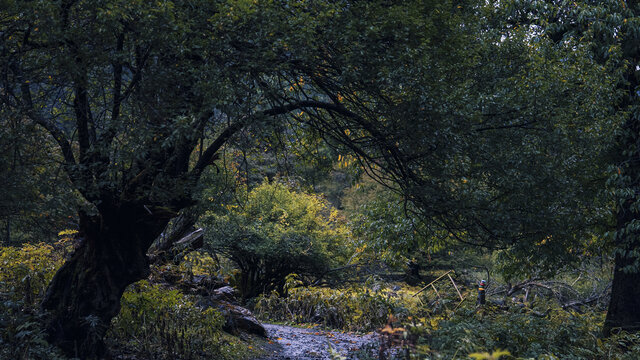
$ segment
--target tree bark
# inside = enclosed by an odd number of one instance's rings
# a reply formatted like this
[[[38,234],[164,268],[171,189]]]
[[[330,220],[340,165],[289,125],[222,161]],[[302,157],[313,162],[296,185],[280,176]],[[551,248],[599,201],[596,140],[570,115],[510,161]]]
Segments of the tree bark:
[[[611,296],[607,314],[603,328],[603,336],[607,337],[620,330],[629,331],[636,331],[640,330],[640,287],[640,272],[635,271],[629,272],[622,271],[624,268],[632,265],[638,260],[633,256],[627,255],[630,251],[640,249],[640,243],[639,234],[632,232],[624,231],[626,225],[639,216],[630,210],[631,203],[626,203],[625,206],[618,211],[618,225],[617,246],[623,251],[616,253]]]
[[[120,309],[120,299],[127,286],[148,276],[150,271],[146,252],[154,240],[161,232],[168,222],[167,212],[158,212],[154,214],[153,210],[140,204],[126,204],[117,206],[101,206],[99,216],[80,215],[80,233],[83,238],[81,245],[72,256],[55,275],[42,302],[42,310],[47,314],[45,323],[49,341],[59,346],[67,355],[87,359],[102,358],[106,351],[103,340],[112,318],[118,314]]]
[[[407,264],[407,268],[405,272],[405,282],[411,286],[415,286],[419,284],[421,279],[420,272],[420,265],[417,260],[411,259]]]
[[[260,267],[255,262],[251,262],[246,266],[241,269],[240,277],[240,281],[239,288],[242,298],[249,299],[257,296],[261,294],[263,290],[260,286],[264,286],[264,280],[261,271]]]

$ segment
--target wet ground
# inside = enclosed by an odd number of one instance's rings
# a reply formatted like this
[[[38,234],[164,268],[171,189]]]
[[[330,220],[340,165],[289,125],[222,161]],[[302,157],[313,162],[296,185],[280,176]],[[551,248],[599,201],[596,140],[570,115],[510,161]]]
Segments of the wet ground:
[[[312,360],[321,359],[332,359],[330,352],[330,346],[336,352],[348,359],[360,360],[371,359],[378,346],[378,337],[375,333],[363,334],[357,334],[348,332],[326,331],[315,328],[300,328],[281,325],[263,324],[267,331],[271,345],[266,351],[270,354],[258,360],[287,360],[308,359]]]

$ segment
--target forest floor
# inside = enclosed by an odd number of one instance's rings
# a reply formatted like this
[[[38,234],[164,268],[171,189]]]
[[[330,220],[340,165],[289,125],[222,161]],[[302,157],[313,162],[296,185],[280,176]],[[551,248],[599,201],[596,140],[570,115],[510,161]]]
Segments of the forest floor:
[[[332,360],[330,346],[338,353],[348,359],[356,359],[360,360],[371,358],[369,354],[376,351],[379,345],[378,335],[374,333],[358,334],[350,332],[330,331],[321,330],[317,327],[303,328],[271,324],[264,324],[270,340],[266,355],[255,360],[265,360],[328,359]]]

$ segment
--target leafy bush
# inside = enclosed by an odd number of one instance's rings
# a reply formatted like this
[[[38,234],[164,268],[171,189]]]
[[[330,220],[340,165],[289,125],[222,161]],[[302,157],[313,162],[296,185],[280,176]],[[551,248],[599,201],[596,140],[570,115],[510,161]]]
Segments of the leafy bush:
[[[348,232],[337,213],[326,201],[317,196],[293,191],[283,184],[265,182],[247,194],[245,202],[232,205],[226,205],[215,211],[208,211],[202,220],[206,232],[207,246],[214,252],[225,256],[235,263],[241,273],[237,286],[245,298],[275,289],[281,291],[287,274],[294,272],[304,275],[315,276],[323,273],[333,264],[345,259],[345,252]]]
[[[14,300],[23,300],[25,306],[33,306],[39,302],[54,274],[64,261],[66,253],[69,249],[71,238],[64,237],[54,245],[44,243],[32,244],[25,244],[21,247],[0,247],[0,264],[2,268],[0,275],[0,291],[4,296]],[[60,235],[71,235],[71,231],[63,231]]]
[[[111,328],[108,336],[113,345],[122,347],[120,351],[131,352],[143,357],[158,359],[196,359],[215,358],[219,348],[218,344],[222,327],[224,323],[223,317],[217,310],[210,308],[203,311],[196,307],[190,299],[179,291],[166,289],[158,285],[151,285],[146,280],[137,283],[124,293],[121,301],[122,307],[118,316],[113,319]]]
[[[63,358],[59,351],[45,340],[45,336],[36,308],[44,294],[48,284],[57,270],[63,263],[66,252],[70,250],[71,239],[68,235],[73,235],[75,231],[65,231],[60,233],[63,237],[60,241],[52,245],[44,243],[32,244],[25,244],[20,247],[0,247],[0,313],[0,359],[41,359],[51,360]]]
[[[416,256],[416,248],[425,251],[434,252],[442,249],[443,245],[436,236],[427,237],[423,234],[429,233],[424,229],[424,223],[417,217],[412,215],[415,211],[410,203],[406,203],[402,197],[379,184],[370,178],[364,177],[358,185],[349,190],[345,203],[353,235],[361,244],[366,246],[368,251],[364,254],[384,261],[389,264],[399,265]]]
[[[341,289],[335,289],[315,287],[303,287],[295,274],[288,276],[286,285],[287,297],[282,297],[275,291],[268,295],[261,295],[257,300],[255,307],[255,315],[266,320],[299,323],[319,323],[326,327],[356,331],[370,331],[381,327],[387,320],[390,314],[409,314],[411,304],[404,300],[396,293],[375,285],[378,290],[373,290],[366,287],[352,287]]]

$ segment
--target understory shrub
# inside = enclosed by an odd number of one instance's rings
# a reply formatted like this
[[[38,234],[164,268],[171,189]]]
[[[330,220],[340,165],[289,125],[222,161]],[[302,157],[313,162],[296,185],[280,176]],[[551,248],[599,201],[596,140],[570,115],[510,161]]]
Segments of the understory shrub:
[[[106,340],[114,355],[129,359],[234,359],[248,356],[245,343],[221,331],[225,318],[215,309],[202,310],[195,306],[191,298],[176,290],[168,289],[142,281],[130,287],[121,298],[121,312],[113,321]],[[52,244],[25,244],[20,247],[0,247],[0,359],[31,360],[57,360],[67,359],[58,349],[47,342],[38,308],[48,284],[67,256],[73,249],[75,231],[63,231],[59,242]]]
[[[266,181],[248,193],[238,197],[246,200],[236,204],[216,205],[199,220],[205,229],[205,244],[207,249],[232,261],[239,271],[239,277],[234,283],[244,298],[251,298],[273,290],[282,291],[287,274],[294,272],[311,278],[326,273],[332,266],[348,259],[348,229],[338,211],[320,196],[297,191],[282,183],[272,183]]]
[[[35,244],[25,244],[20,247],[9,246],[0,248],[0,359],[32,360],[52,360],[64,358],[54,346],[49,345],[45,338],[37,308],[44,295],[48,284],[57,270],[61,266],[68,251],[70,251],[72,239],[67,236],[72,235],[75,231],[65,231],[60,233],[62,239],[54,244],[39,243]]]
[[[31,307],[40,302],[49,283],[58,269],[63,263],[66,255],[71,249],[72,238],[65,237],[73,232],[63,230],[61,240],[54,244],[41,243],[33,244],[25,244],[20,247],[9,246],[0,248],[0,292],[4,297],[13,300],[22,300],[24,306]]]
[[[204,359],[215,358],[219,350],[219,340],[224,319],[220,312],[212,308],[203,311],[194,305],[190,298],[177,290],[166,289],[159,285],[150,284],[146,281],[142,281],[133,285],[123,296],[121,302],[122,307],[118,316],[114,318],[107,338],[116,347],[121,347],[118,351],[135,354],[141,357],[157,359]]]
[[[283,297],[275,291],[268,295],[260,295],[255,305],[255,314],[265,320],[298,323],[318,323],[326,327],[354,331],[369,331],[377,329],[384,325],[390,315],[405,315],[411,313],[409,302],[403,300],[399,293],[374,285],[375,290],[360,286],[356,286],[339,289],[324,288],[311,286],[306,287],[298,280],[296,274],[288,275],[285,287],[287,294]]]

